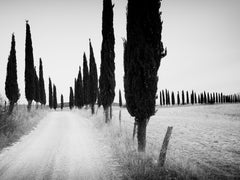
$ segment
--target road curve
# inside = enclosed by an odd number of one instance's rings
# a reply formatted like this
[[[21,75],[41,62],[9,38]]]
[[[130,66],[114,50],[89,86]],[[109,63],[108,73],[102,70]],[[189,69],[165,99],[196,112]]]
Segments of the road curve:
[[[59,111],[55,112],[50,112],[31,133],[25,136],[18,142],[12,146],[3,150],[0,155],[0,180],[15,180],[50,179],[107,179],[117,179],[111,156],[111,152],[109,147],[102,142],[101,135],[94,127],[92,121],[81,116],[80,113],[67,111],[62,112]]]

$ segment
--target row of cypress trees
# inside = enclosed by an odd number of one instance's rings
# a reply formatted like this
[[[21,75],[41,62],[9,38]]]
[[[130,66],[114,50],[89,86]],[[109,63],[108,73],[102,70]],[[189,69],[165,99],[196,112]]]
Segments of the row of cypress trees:
[[[74,93],[72,87],[70,87],[69,104],[71,110],[74,106],[78,108],[82,108],[84,106],[88,107],[86,106],[90,105],[91,107],[92,114],[96,113],[95,112],[95,104],[97,99],[98,93],[98,80],[97,69],[93,50],[91,42],[90,38],[89,41],[89,48],[90,52],[89,61],[89,69],[87,60],[85,52],[83,55],[83,76],[82,78],[81,67],[79,67],[79,70],[77,78],[75,78],[74,83]]]
[[[175,105],[196,104],[206,104],[225,103],[236,103],[240,102],[240,95],[235,94],[229,95],[225,95],[222,93],[213,93],[205,92],[198,94],[192,90],[191,92],[182,90],[180,95],[179,90],[175,96],[175,94],[172,90],[171,95],[171,97],[169,90],[165,89],[165,91],[163,90],[162,89],[159,93],[159,102],[160,106],[171,105]],[[176,97],[176,101],[175,99]]]
[[[27,107],[29,112],[31,110],[31,106],[33,99],[36,103],[38,108],[38,104],[39,102],[42,106],[46,104],[46,96],[44,83],[42,59],[40,57],[39,64],[39,76],[37,75],[37,71],[35,66],[34,65],[33,51],[32,44],[30,28],[30,26],[26,20],[26,29],[25,52],[25,95],[28,102],[28,106]],[[11,114],[13,110],[15,102],[16,104],[20,97],[20,91],[18,87],[17,76],[17,67],[16,50],[15,48],[16,44],[15,40],[15,36],[16,35],[12,34],[11,48],[9,58],[8,56],[7,71],[5,85],[5,93],[9,101],[9,108],[8,113]]]

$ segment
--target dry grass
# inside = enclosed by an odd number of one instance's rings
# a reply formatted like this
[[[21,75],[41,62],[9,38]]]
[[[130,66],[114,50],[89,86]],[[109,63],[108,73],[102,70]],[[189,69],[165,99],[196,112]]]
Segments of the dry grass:
[[[25,106],[20,106],[19,106],[15,108],[13,112],[9,117],[6,113],[2,113],[0,117],[0,127],[4,127],[0,130],[0,150],[1,150],[5,147],[10,145],[15,142],[21,137],[24,135],[28,134],[38,123],[46,114],[46,110],[42,109],[40,109],[36,110],[34,106],[31,112],[27,112],[27,110]]]

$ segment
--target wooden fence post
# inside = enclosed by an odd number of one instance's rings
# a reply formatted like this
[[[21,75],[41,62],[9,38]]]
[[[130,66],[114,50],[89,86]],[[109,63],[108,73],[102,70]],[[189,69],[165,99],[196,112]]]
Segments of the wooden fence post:
[[[159,161],[158,163],[159,167],[163,167],[165,162],[166,158],[167,149],[171,135],[173,127],[168,127],[167,130],[162,146],[159,157]]]

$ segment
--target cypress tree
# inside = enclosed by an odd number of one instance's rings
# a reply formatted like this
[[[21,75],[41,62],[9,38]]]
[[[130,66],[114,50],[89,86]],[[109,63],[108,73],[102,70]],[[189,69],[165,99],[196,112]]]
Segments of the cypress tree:
[[[174,92],[172,92],[172,98],[171,96],[172,102],[173,107],[175,104],[175,99]]]
[[[74,106],[77,107],[78,105],[77,101],[78,103],[78,91],[79,93],[77,84],[77,80],[75,77],[74,82]]]
[[[207,102],[207,98],[205,90],[204,92],[204,96],[203,99],[204,97],[203,101],[205,101],[202,103],[206,104]]]
[[[83,59],[83,87],[84,101],[84,105],[86,105],[86,107],[89,103],[89,74],[86,55],[84,52]]]
[[[119,90],[119,106],[122,107],[122,101],[121,90]]]
[[[83,85],[81,71],[81,67],[79,67],[79,71],[77,80],[78,92],[79,90],[78,98],[78,102],[77,105],[78,103],[78,108],[82,108],[84,105],[84,100],[83,89]]]
[[[182,92],[182,105],[185,105],[185,97],[183,89]]]
[[[163,91],[162,89],[162,93],[163,105],[167,104],[165,102],[165,100],[164,89]]]
[[[41,105],[45,105],[46,103],[46,98],[45,87],[43,75],[43,71],[42,60],[40,57],[39,64],[40,64],[39,67],[39,91],[40,91],[39,93],[40,97],[40,101]]]
[[[35,89],[34,96],[34,100],[36,103],[36,108],[38,108],[38,104],[40,101],[40,96],[39,85],[39,81],[36,71],[36,66],[34,69],[34,77]]]
[[[61,110],[62,110],[64,106],[64,101],[62,93],[61,95]]]
[[[180,97],[179,92],[178,90],[177,97],[177,102],[179,106],[180,104]]]
[[[35,82],[34,67],[34,63],[33,52],[31,36],[30,27],[28,23],[28,21],[26,21],[26,33],[25,50],[25,95],[28,102],[28,104],[27,108],[29,112],[31,110],[31,106],[33,99],[34,101],[35,87]]]
[[[165,91],[165,104],[168,105],[168,92],[166,88]]]
[[[69,100],[69,107],[72,111],[73,105],[73,91],[72,87],[70,87],[70,91]]]
[[[166,54],[164,51],[163,44],[161,40],[162,25],[160,9],[161,2],[158,0],[151,1],[147,0],[137,1],[139,0],[128,0],[127,17],[127,39],[125,42],[124,68],[125,74],[124,78],[125,96],[128,112],[135,117],[135,121],[137,125],[138,151],[145,151],[146,141],[146,131],[147,123],[151,116],[155,114],[155,99],[156,95],[158,78],[157,75],[161,60]]]
[[[103,36],[101,51],[101,57],[100,76],[99,81],[100,95],[99,93],[101,104],[103,106],[105,113],[105,121],[108,122],[110,121],[111,117],[109,117],[109,110],[111,105],[112,105],[115,95],[115,73],[114,75],[115,67],[114,61],[115,57],[114,47],[115,41],[113,25],[113,5],[111,0],[103,0],[102,22],[102,38]]]
[[[162,106],[162,95],[161,90],[159,95],[160,99],[160,106]]]
[[[53,85],[53,107],[56,111],[58,105],[57,104],[57,94],[56,87],[57,86]]]
[[[194,92],[195,96],[195,104],[199,103],[197,101],[197,94],[195,93]]]
[[[192,106],[194,103],[194,94],[193,89],[191,93],[190,99]]]
[[[15,102],[16,104],[17,102],[20,97],[20,96],[17,79],[17,62],[16,58],[15,41],[15,37],[13,33],[12,35],[11,48],[9,57],[8,58],[7,68],[7,72],[5,84],[5,93],[9,101],[10,106],[9,107],[8,113],[11,114],[13,110]]]
[[[189,104],[189,94],[187,90],[186,92],[186,96],[187,102],[185,103]]]
[[[51,79],[49,77],[49,108],[52,109],[53,107],[53,98],[52,85]]]
[[[89,40],[90,55],[89,62],[90,63],[89,66],[90,70],[89,85],[89,89],[90,93],[89,100],[90,101],[92,114],[96,113],[95,112],[94,107],[97,99],[98,89],[98,81],[97,68],[96,66],[94,54],[90,39]]]

